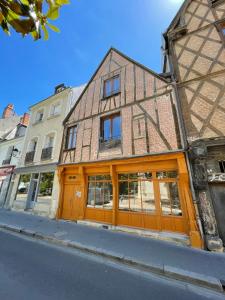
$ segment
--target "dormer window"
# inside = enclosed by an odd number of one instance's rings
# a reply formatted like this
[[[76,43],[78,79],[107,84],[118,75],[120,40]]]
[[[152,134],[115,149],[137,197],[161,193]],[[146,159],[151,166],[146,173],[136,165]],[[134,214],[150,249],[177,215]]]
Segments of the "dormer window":
[[[104,81],[104,90],[103,97],[106,98],[116,94],[120,92],[120,76],[118,75],[116,76],[115,76],[111,78]]]

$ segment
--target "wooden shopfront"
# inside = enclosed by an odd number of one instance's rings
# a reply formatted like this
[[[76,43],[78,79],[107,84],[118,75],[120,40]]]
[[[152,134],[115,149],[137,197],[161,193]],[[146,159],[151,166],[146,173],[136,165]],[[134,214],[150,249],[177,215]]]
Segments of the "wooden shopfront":
[[[189,190],[189,185],[188,176],[185,159],[183,153],[174,153],[165,155],[147,156],[136,158],[115,160],[103,162],[67,165],[59,166],[59,175],[61,188],[61,192],[58,213],[58,218],[73,220],[87,220],[119,226],[125,226],[152,230],[176,232],[189,235],[193,246],[201,247],[202,243],[196,222],[193,204]]]

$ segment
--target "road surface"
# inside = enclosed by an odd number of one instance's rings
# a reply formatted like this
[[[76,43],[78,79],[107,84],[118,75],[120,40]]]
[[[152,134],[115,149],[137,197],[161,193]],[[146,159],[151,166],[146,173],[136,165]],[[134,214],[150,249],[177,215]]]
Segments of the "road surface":
[[[150,300],[189,299],[210,299],[214,300],[221,299],[225,299],[225,296],[220,294],[175,281],[155,276],[120,265],[92,255],[85,254],[81,252],[74,250],[56,246],[0,230],[0,299],[3,300],[31,300],[52,300],[50,299],[59,300],[90,300],[139,300],[146,299]]]

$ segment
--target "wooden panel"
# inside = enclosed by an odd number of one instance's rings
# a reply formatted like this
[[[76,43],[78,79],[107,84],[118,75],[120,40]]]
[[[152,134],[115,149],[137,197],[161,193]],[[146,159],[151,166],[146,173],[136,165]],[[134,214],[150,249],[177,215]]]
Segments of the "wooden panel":
[[[101,222],[111,224],[112,222],[112,210],[108,210],[92,208],[86,208],[85,213],[85,219],[88,220],[92,220],[96,222]]]

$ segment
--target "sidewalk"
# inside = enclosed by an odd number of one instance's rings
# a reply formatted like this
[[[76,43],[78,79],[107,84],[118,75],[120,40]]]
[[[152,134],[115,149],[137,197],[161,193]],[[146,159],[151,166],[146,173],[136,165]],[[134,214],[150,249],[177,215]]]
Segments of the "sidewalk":
[[[3,210],[0,210],[0,228],[4,228],[51,242],[101,255],[145,270],[165,276],[191,283],[222,291],[222,286],[220,280],[225,284],[225,254],[212,253],[182,246],[178,246],[172,243],[120,232],[116,232],[104,229],[91,227],[70,222],[50,220],[42,217],[21,213]]]

